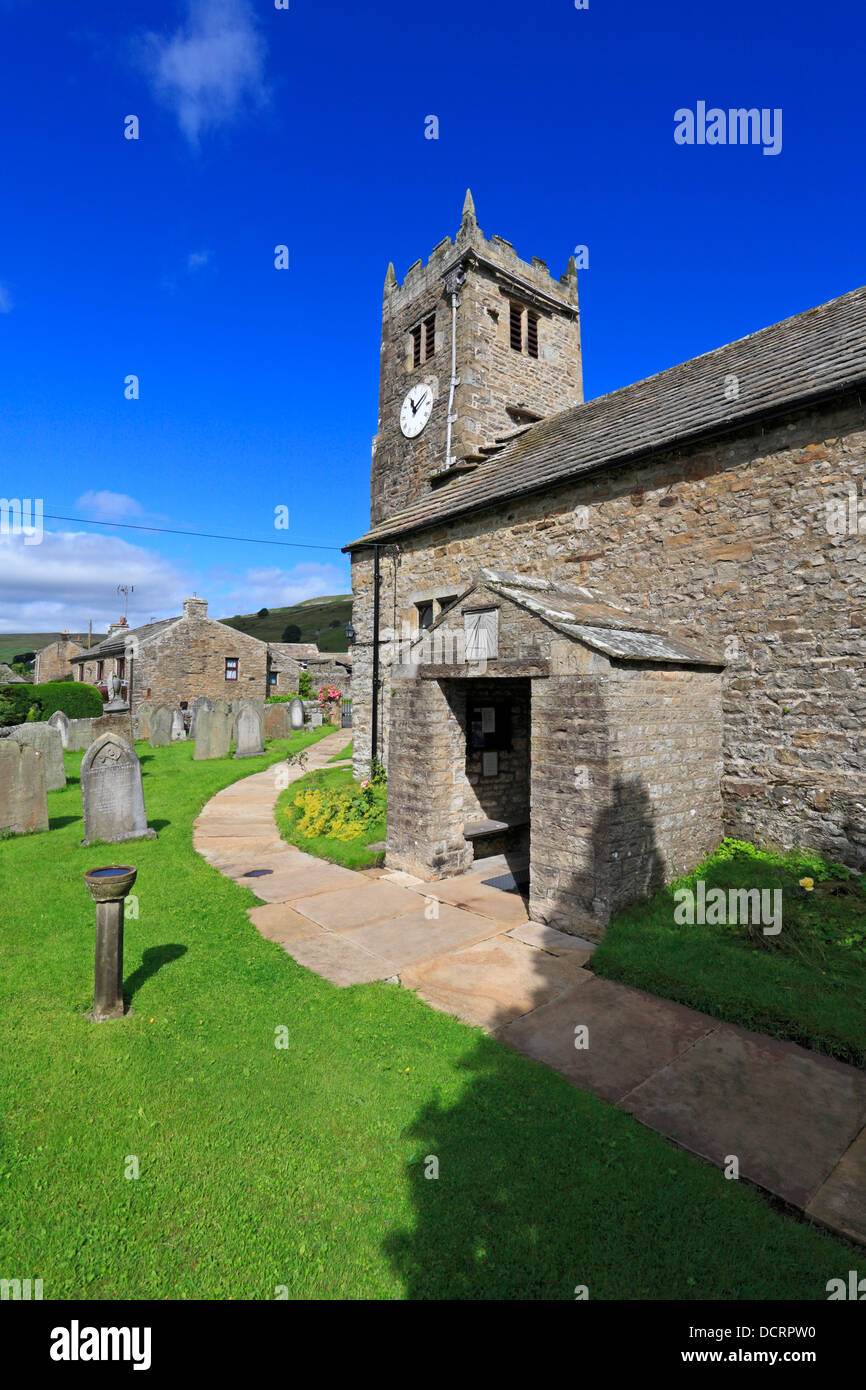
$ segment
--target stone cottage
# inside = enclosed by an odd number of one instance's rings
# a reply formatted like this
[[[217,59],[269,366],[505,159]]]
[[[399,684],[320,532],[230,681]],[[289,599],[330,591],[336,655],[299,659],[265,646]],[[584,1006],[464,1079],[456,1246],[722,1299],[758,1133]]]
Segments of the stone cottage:
[[[457,871],[473,857],[477,821],[500,822],[528,842],[531,899],[539,914],[580,931],[594,895],[599,922],[632,888],[611,878],[614,856],[654,855],[660,873],[695,862],[719,833],[816,848],[859,868],[866,866],[866,790],[863,723],[866,712],[866,288],[858,290],[596,400],[583,402],[577,277],[573,260],[558,282],[541,261],[523,262],[505,239],[483,236],[468,194],[459,231],[410,268],[401,285],[390,266],[384,290],[379,423],[373,449],[371,530],[351,543],[355,627],[353,715],[356,773],[378,756],[389,769],[389,861],[429,878]],[[718,782],[718,811],[692,760],[693,750]],[[632,632],[627,651],[599,644],[598,632]],[[518,611],[531,626],[522,648],[512,640]],[[595,837],[594,871],[587,872],[586,829]],[[527,765],[525,785],[515,788],[517,750]],[[676,775],[667,778],[660,748],[674,756]],[[640,809],[640,835],[620,802]],[[500,748],[472,742],[499,730]]]
[[[81,641],[69,637],[65,632],[60,637],[36,652],[33,682],[40,683],[65,680],[73,677],[72,659],[85,651]]]
[[[114,673],[124,682],[133,711],[144,701],[173,706],[191,703],[197,696],[230,700],[248,697],[262,701],[274,688],[269,683],[270,654],[268,644],[207,616],[207,600],[194,595],[184,601],[182,614],[130,630],[124,623],[114,624],[104,641],[71,659],[78,680],[101,686]],[[284,683],[298,668],[281,657],[278,670]]]

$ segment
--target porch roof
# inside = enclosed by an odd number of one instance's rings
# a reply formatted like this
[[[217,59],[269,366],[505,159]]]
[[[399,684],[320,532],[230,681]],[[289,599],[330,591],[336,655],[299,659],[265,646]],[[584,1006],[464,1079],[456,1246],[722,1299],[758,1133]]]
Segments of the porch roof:
[[[448,626],[449,615],[477,589],[486,589],[522,607],[556,630],[607,656],[618,660],[645,661],[725,667],[725,659],[710,648],[699,634],[681,634],[666,631],[596,587],[557,585],[550,581],[511,575],[485,568],[481,569],[457,600],[416,640],[421,641],[440,625]]]

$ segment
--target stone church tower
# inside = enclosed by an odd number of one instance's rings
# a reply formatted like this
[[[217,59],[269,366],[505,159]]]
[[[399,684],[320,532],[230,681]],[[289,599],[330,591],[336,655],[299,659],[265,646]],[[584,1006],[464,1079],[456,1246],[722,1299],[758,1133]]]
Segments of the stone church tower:
[[[486,239],[477,222],[471,193],[467,193],[456,242],[447,237],[434,248],[426,265],[420,260],[410,267],[401,286],[390,264],[384,288],[378,432],[374,440],[371,485],[372,525],[379,523],[495,455],[505,442],[536,420],[582,402],[582,369],[576,270],[573,257],[562,279],[555,281],[542,260],[521,261],[509,242],[497,236]]]

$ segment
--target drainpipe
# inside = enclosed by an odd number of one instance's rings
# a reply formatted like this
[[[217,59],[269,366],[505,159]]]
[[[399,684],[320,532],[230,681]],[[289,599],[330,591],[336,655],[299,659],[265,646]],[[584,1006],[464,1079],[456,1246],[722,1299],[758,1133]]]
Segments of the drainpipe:
[[[459,304],[459,289],[465,281],[466,273],[463,265],[459,264],[449,272],[444,281],[445,287],[451,298],[452,321],[451,328],[451,373],[448,404],[446,450],[445,468],[452,466],[452,426],[457,417],[453,412],[456,385],[461,384],[456,374],[456,337],[457,311]]]

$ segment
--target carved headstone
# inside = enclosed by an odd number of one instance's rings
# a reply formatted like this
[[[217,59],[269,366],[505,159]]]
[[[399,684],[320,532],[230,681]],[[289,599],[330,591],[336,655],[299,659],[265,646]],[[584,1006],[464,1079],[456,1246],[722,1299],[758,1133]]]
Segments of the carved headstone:
[[[37,831],[45,831],[49,829],[45,773],[45,756],[34,747],[10,738],[0,740],[0,833],[21,834]]]
[[[203,709],[211,710],[213,707],[213,703],[207,696],[198,696],[192,703],[190,720],[189,737],[193,740],[196,736],[198,714]]]
[[[299,697],[295,697],[290,703],[290,717],[292,729],[299,729],[303,727],[304,721],[304,707],[303,703]]]
[[[93,720],[92,727],[93,740],[97,739],[106,733],[112,733],[123,739],[132,749],[134,745],[134,737],[132,715],[128,705],[111,711],[107,705],[104,711],[100,717]]]
[[[50,717],[47,722],[51,726],[57,729],[61,736],[62,745],[64,749],[69,749],[69,738],[70,720],[64,711],[56,710]]]
[[[55,790],[66,786],[66,779],[63,755],[63,746],[60,731],[49,723],[40,722],[20,725],[12,729],[10,737],[21,743],[36,747],[43,755],[45,762],[45,782],[47,790]]]
[[[151,747],[157,747],[168,746],[171,740],[172,711],[167,706],[158,706],[152,711],[150,734],[149,740]]]
[[[269,739],[286,739],[290,737],[292,731],[290,706],[287,702],[265,705],[264,718],[264,736]]]
[[[171,742],[181,741],[186,739],[186,732],[183,711],[176,707],[172,712],[170,735]]]
[[[262,737],[262,718],[259,708],[253,705],[247,705],[237,714],[235,735],[236,745],[235,758],[259,756],[264,753]]]
[[[197,715],[194,760],[205,760],[227,757],[230,753],[232,730],[232,717],[229,707],[223,702],[217,701],[212,709],[202,708]]]
[[[141,766],[133,749],[121,736],[107,732],[95,741],[84,756],[81,766],[81,782],[85,832],[84,846],[98,840],[114,843],[139,838],[156,838],[156,833],[148,827],[143,796]]]
[[[154,707],[151,702],[145,701],[139,707],[134,717],[135,733],[137,738],[144,740],[149,740],[151,727],[151,723]]]

